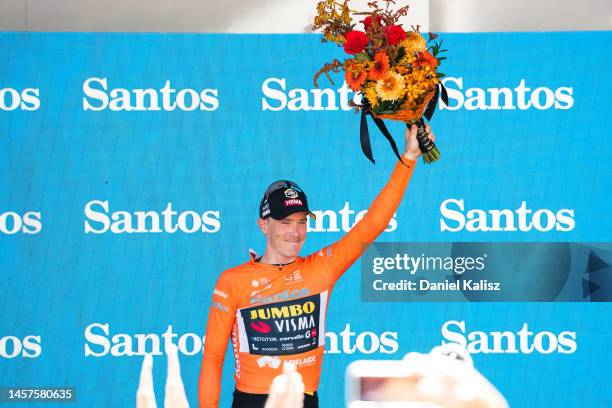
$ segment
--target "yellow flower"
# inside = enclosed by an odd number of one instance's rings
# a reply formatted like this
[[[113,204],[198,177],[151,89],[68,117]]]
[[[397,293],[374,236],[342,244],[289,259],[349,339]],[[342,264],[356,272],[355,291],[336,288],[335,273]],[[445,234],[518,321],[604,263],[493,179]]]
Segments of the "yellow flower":
[[[405,92],[405,82],[403,77],[399,74],[393,71],[389,71],[384,77],[376,82],[375,89],[379,97],[383,100],[392,100],[401,99]]]
[[[412,56],[416,52],[421,52],[427,50],[427,42],[420,33],[416,32],[407,32],[407,38],[400,43],[406,52],[406,54]]]
[[[372,83],[372,84],[365,87],[364,91],[364,95],[370,104],[372,108],[375,108],[378,104],[378,99],[374,83]]]
[[[411,76],[411,80],[414,82],[422,82],[426,81],[425,74],[426,74],[423,70],[417,69],[413,69],[413,70],[410,76]]]
[[[411,67],[412,65],[417,59],[414,55],[410,54],[405,54],[400,60],[398,64],[400,66],[407,67]]]
[[[409,100],[417,99],[424,91],[418,88],[418,84],[411,84],[407,86],[406,93],[406,98]]]

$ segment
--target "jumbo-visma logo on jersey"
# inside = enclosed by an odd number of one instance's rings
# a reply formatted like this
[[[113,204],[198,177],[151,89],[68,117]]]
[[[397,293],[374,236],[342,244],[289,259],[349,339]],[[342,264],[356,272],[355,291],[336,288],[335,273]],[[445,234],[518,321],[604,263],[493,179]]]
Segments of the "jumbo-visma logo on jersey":
[[[327,291],[322,293],[294,300],[240,309],[237,312],[237,320],[239,333],[240,351],[258,355],[287,355],[303,353],[313,350],[320,346],[324,345],[325,309],[327,301]]]

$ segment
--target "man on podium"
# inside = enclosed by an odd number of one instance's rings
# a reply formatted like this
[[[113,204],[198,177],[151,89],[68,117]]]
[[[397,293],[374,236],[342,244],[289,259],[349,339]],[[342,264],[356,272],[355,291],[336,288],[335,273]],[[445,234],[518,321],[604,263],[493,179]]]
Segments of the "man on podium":
[[[326,311],[330,295],[336,281],[359,257],[365,249],[364,243],[372,242],[384,231],[400,203],[421,153],[417,139],[417,128],[414,124],[405,134],[406,147],[387,183],[371,205],[366,215],[340,240],[304,258],[298,255],[306,239],[307,216],[311,215],[305,193],[294,183],[284,180],[273,183],[265,193],[260,205],[258,224],[266,239],[266,249],[261,258],[252,253],[248,262],[223,272],[216,283],[206,329],[206,338],[199,380],[199,407],[205,408],[217,407],[219,402],[222,368],[227,345],[231,337],[234,354],[236,388],[233,395],[233,408],[264,407],[274,377],[282,374],[284,362],[295,365],[304,382],[304,407],[318,407],[318,388],[324,349]],[[428,125],[426,131],[430,140],[434,141],[434,136]]]

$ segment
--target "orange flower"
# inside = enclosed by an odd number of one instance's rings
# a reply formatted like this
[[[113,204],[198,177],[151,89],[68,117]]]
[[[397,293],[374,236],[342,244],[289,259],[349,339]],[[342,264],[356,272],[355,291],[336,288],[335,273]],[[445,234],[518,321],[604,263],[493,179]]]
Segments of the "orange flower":
[[[432,55],[427,51],[422,51],[424,52],[418,52],[417,55],[417,60],[415,63],[416,66],[430,66],[431,68],[435,68],[438,64],[438,60]]]
[[[367,75],[366,71],[362,70],[357,70],[353,71],[349,69],[345,71],[345,79],[350,88],[354,91],[359,91],[361,87],[365,82]]]
[[[385,52],[379,52],[375,55],[373,65],[371,69],[368,73],[368,79],[376,81],[384,77],[389,69],[389,58]]]
[[[407,32],[407,38],[400,43],[400,44],[404,49],[407,55],[412,56],[416,52],[426,51],[427,47],[427,42],[420,33],[416,32]]]
[[[400,65],[396,65],[395,68],[395,70],[399,73],[403,75],[407,73],[408,72],[408,68],[405,66]]]

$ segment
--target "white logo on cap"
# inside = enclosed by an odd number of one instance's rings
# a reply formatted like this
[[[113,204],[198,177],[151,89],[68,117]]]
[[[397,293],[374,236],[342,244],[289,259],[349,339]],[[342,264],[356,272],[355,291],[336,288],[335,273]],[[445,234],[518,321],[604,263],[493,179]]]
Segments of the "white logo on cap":
[[[269,207],[269,203],[270,202],[266,201],[262,208],[262,211],[261,215],[262,217],[266,217],[271,211]]]
[[[291,199],[299,197],[298,196],[298,194],[294,189],[290,188],[284,191],[286,197]]]
[[[298,199],[289,199],[284,201],[284,206],[286,207],[290,206],[294,206],[298,205],[302,206],[303,204],[302,200]]]

